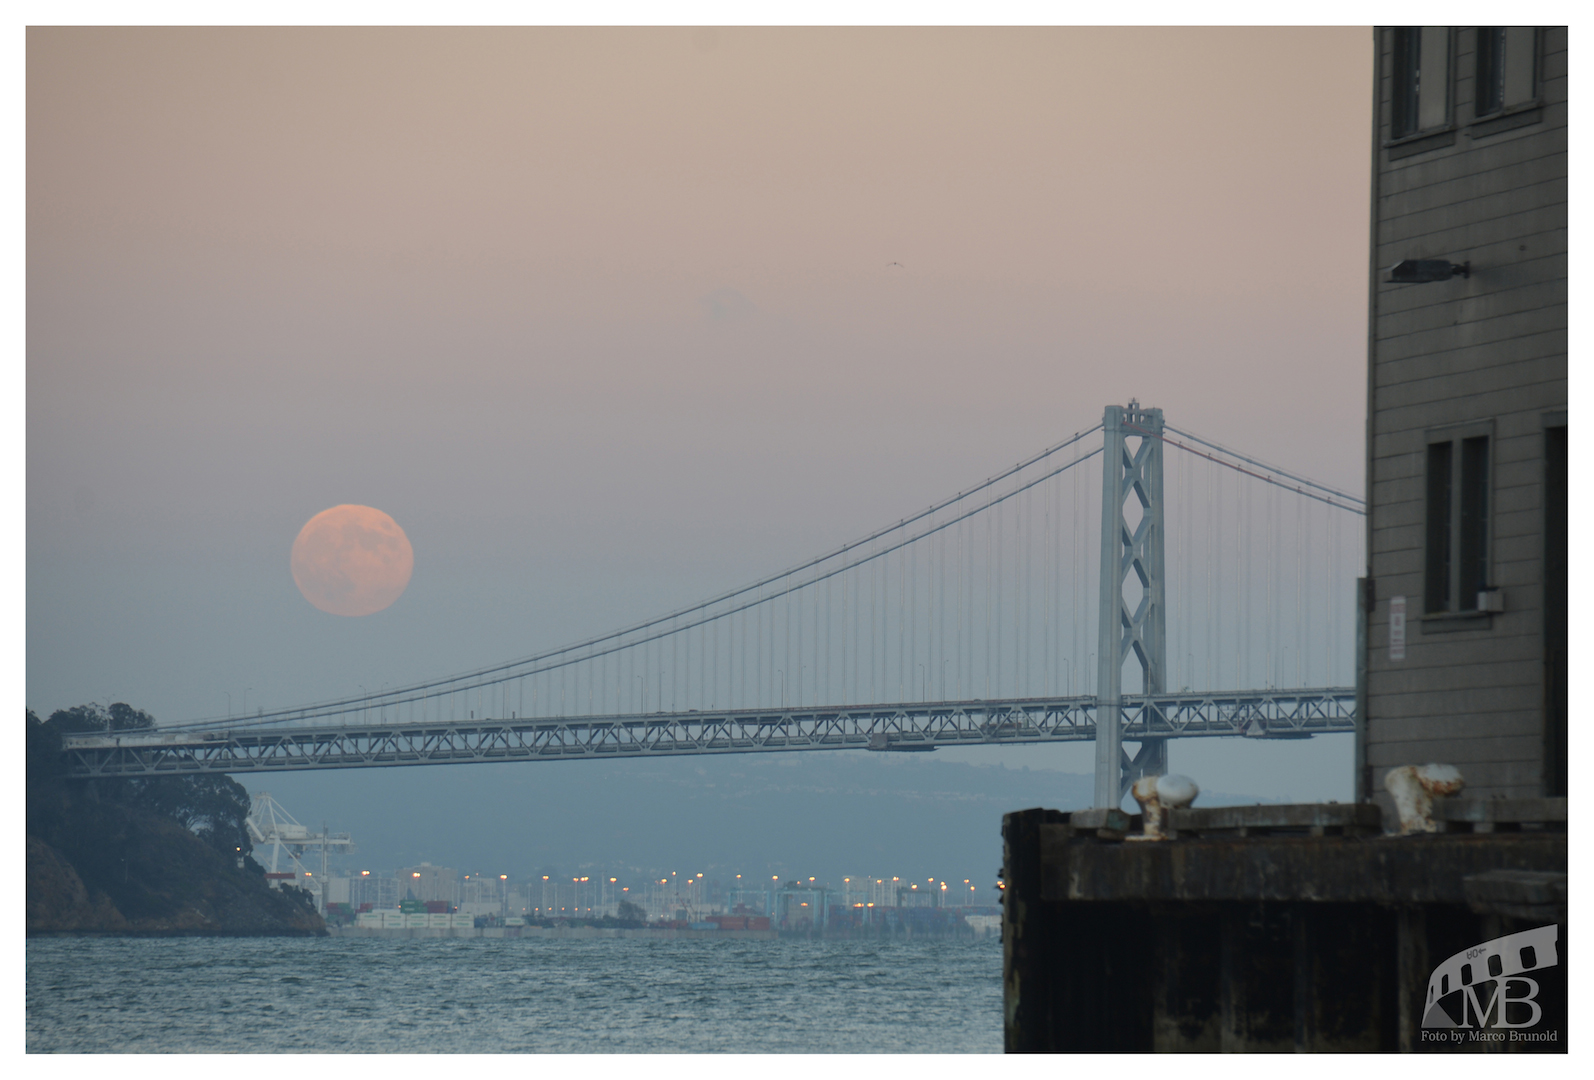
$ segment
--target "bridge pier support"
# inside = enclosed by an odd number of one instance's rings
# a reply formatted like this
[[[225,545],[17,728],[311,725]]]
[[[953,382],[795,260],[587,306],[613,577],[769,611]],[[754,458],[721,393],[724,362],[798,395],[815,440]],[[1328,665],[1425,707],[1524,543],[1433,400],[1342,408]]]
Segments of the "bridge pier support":
[[[1167,771],[1166,739],[1147,739],[1133,760],[1123,752],[1123,669],[1131,655],[1140,663],[1143,693],[1156,694],[1165,690],[1166,612],[1164,551],[1163,418],[1161,409],[1143,408],[1132,399],[1128,406],[1107,406],[1103,422],[1103,481],[1099,611],[1095,801],[1096,807],[1119,807],[1132,781],[1140,775],[1161,775]],[[1125,598],[1126,584],[1139,593],[1138,598]]]

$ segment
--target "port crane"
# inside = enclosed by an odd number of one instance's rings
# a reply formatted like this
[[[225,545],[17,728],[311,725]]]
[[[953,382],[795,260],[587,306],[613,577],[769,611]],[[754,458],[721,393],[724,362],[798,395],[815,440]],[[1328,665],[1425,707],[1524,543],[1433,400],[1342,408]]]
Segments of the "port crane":
[[[246,824],[253,843],[260,847],[271,847],[271,853],[266,878],[271,887],[278,888],[289,882],[308,889],[315,898],[317,910],[326,915],[326,883],[329,879],[328,858],[331,853],[351,853],[356,849],[348,833],[329,834],[324,824],[321,833],[312,833],[295,819],[267,792],[258,792],[253,797]],[[311,871],[303,864],[306,853],[319,851],[319,870]]]

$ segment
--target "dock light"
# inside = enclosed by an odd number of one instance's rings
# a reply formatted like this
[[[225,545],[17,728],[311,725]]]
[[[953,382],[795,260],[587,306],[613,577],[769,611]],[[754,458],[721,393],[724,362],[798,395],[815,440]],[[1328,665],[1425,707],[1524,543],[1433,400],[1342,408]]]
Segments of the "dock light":
[[[1453,263],[1446,259],[1405,259],[1390,268],[1387,283],[1425,283],[1445,281],[1459,275],[1465,279],[1470,277],[1470,260],[1459,264]]]
[[[370,871],[366,870],[361,872],[362,877],[363,876],[370,876]]]
[[[418,878],[422,875],[418,872],[414,872],[411,877]]]
[[[500,875],[500,880],[507,880],[507,875]]]

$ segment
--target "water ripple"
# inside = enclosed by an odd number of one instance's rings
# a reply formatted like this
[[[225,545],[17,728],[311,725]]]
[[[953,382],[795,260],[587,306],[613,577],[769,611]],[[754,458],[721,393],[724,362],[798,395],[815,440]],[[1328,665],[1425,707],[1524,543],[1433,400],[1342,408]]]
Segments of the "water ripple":
[[[28,1052],[473,1052],[998,1053],[1001,1049],[1001,949],[994,940],[881,942],[659,940],[130,939],[39,938],[27,940],[26,1045]]]

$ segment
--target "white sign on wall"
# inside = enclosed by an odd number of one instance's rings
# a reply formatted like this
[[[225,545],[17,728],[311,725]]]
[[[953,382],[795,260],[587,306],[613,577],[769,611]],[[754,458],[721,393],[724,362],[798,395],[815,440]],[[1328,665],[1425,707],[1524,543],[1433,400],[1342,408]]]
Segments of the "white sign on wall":
[[[1405,659],[1406,639],[1406,599],[1403,595],[1390,598],[1389,615],[1389,660],[1398,661]]]

